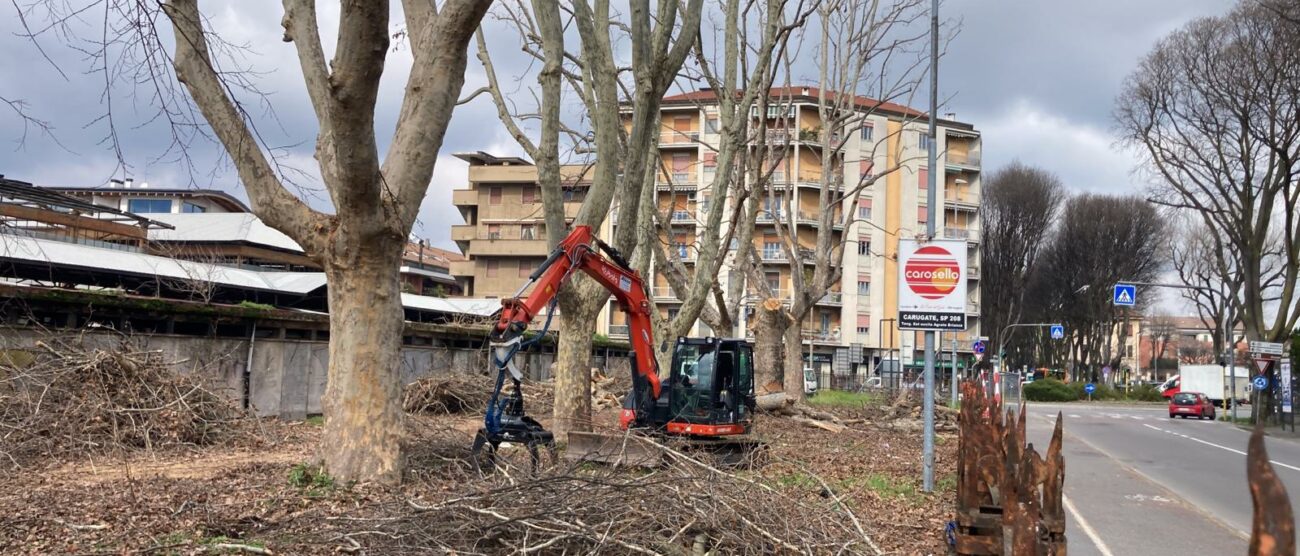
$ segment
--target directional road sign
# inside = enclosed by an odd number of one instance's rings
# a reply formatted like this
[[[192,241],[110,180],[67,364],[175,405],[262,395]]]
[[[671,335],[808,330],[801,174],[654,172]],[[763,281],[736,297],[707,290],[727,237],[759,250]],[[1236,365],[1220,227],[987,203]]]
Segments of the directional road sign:
[[[1134,306],[1136,303],[1136,285],[1117,283],[1114,287],[1113,294],[1113,305],[1118,306]]]
[[[986,350],[986,342],[983,340],[976,340],[972,346],[973,351],[977,354],[983,354]]]
[[[1055,340],[1064,339],[1064,326],[1059,324],[1055,324],[1050,326],[1050,337]]]
[[[1252,380],[1254,387],[1258,390],[1262,390],[1266,388],[1268,384],[1268,379],[1263,376],[1257,376]]]
[[[1095,392],[1096,388],[1095,384],[1091,383],[1088,383],[1084,388],[1086,393],[1090,395]]]
[[[1283,353],[1284,345],[1281,343],[1257,341],[1249,341],[1249,352],[1255,354],[1281,356]]]

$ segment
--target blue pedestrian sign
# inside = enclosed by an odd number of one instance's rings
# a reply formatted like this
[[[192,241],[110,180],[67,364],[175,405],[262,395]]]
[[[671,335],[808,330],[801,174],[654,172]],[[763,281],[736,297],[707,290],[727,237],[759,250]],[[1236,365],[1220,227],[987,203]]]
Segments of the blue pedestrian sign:
[[[986,343],[982,340],[976,340],[972,346],[974,353],[979,354],[985,353],[986,347]]]
[[[1064,326],[1059,324],[1055,324],[1050,326],[1050,337],[1055,340],[1064,339]]]
[[[1117,283],[1114,287],[1113,294],[1113,305],[1118,306],[1135,306],[1136,302],[1136,285]]]
[[[1096,388],[1095,384],[1091,383],[1089,383],[1085,385],[1084,389],[1086,393],[1090,395],[1094,393],[1096,389]]]
[[[1256,376],[1253,380],[1253,385],[1256,390],[1263,390],[1267,388],[1268,384],[1268,379],[1264,376]]]

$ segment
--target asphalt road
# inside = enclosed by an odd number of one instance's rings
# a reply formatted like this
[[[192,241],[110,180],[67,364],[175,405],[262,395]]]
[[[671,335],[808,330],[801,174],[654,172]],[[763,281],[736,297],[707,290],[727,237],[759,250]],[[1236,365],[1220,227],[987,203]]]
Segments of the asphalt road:
[[[1246,478],[1245,454],[1250,433],[1223,422],[1169,419],[1166,407],[1077,404],[1029,404],[1027,426],[1029,439],[1041,452],[1046,450],[1057,412],[1064,414],[1068,553],[1072,555],[1120,556],[1125,555],[1246,554],[1252,517],[1252,506]],[[1269,457],[1290,493],[1293,507],[1300,510],[1300,441],[1283,438],[1268,438]]]

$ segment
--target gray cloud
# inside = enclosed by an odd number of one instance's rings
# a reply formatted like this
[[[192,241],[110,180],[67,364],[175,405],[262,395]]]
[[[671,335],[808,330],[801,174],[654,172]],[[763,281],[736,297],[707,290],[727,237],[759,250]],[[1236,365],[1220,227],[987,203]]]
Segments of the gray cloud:
[[[1111,105],[1123,79],[1158,38],[1194,17],[1222,13],[1230,6],[1222,0],[1167,0],[1068,2],[1032,0],[949,0],[943,7],[945,18],[958,18],[964,23],[941,66],[941,90],[948,103],[945,109],[985,131],[985,165],[991,169],[1016,158],[1055,171],[1075,190],[1122,192],[1137,189],[1131,171],[1135,157],[1116,148],[1109,132]],[[18,32],[18,23],[14,17],[0,17],[0,51],[19,54],[0,57],[0,97],[26,99],[35,115],[51,122],[64,149],[48,138],[33,134],[23,146],[6,142],[17,138],[19,121],[0,106],[0,171],[13,178],[48,184],[93,186],[106,182],[116,167],[115,155],[101,142],[107,133],[106,122],[95,120],[105,111],[101,76],[91,73],[82,55],[49,39],[44,45],[70,79],[64,80]],[[284,159],[307,174],[305,184],[313,186],[314,166],[311,156],[316,124],[305,94],[292,44],[281,42],[280,6],[255,0],[212,3],[212,23],[229,41],[254,48],[244,62],[259,73],[255,83],[268,94],[275,119],[247,98],[267,142],[283,148]],[[168,129],[159,122],[142,125],[149,114],[147,91],[123,85],[113,88],[114,110],[131,176],[160,185],[196,184],[244,194],[228,164],[219,164],[221,150],[212,143],[199,143],[192,151],[198,173],[192,173],[173,157],[155,161],[169,143]],[[416,233],[448,247],[449,224],[461,221],[450,201],[450,191],[465,183],[465,166],[449,154],[470,149],[519,155],[519,148],[498,124],[491,102],[484,97],[459,108],[452,120],[429,193],[422,206]],[[400,47],[389,56],[376,125],[382,150],[391,136],[410,59],[409,51]],[[487,36],[502,80],[522,79],[511,88],[530,86],[534,69],[516,47],[516,34],[490,18]],[[322,33],[331,38],[337,26],[337,7],[320,8]],[[480,70],[472,60],[465,90],[472,90],[485,82]],[[531,97],[522,92],[513,95],[526,107]],[[322,191],[314,205],[329,206]],[[83,30],[94,30],[96,22],[90,17]],[[324,40],[328,56],[334,41]]]

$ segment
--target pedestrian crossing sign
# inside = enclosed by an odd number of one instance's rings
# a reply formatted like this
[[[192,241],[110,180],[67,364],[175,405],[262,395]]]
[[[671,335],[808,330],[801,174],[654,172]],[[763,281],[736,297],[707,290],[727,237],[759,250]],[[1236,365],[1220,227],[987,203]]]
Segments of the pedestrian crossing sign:
[[[1113,299],[1113,305],[1118,306],[1134,306],[1136,298],[1136,286],[1131,284],[1117,284],[1114,286]]]

